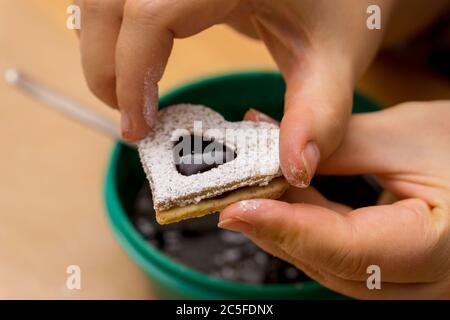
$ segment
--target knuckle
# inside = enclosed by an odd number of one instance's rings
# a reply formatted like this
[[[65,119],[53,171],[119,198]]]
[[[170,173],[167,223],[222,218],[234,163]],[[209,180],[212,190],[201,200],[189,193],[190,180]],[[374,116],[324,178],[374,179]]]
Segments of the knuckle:
[[[357,242],[358,236],[355,234],[358,232],[356,228],[350,225],[348,232],[348,239],[343,244],[327,248],[322,252],[328,253],[322,259],[329,272],[341,278],[349,280],[360,280],[365,277],[367,265],[367,256],[364,251],[359,246],[351,245]]]
[[[429,245],[423,249],[423,253],[421,261],[427,261],[432,267],[430,269],[429,281],[433,281],[435,282],[443,280],[450,277],[450,255],[445,253],[450,252],[450,232],[449,219],[447,215],[448,211],[441,210],[443,211],[439,213],[435,212],[442,215],[446,221],[442,223],[442,226],[429,231],[426,235],[427,239],[423,241]]]
[[[125,16],[130,18],[130,19],[139,21],[153,19],[157,18],[161,12],[161,1],[157,0],[135,0],[133,1],[126,1],[124,8],[124,12]]]
[[[299,255],[299,250],[298,239],[287,234],[282,234],[277,238],[276,242],[277,242],[280,249],[286,254],[291,257],[293,257],[297,258]]]
[[[309,247],[307,244],[314,235],[306,228],[303,228],[300,232],[300,230],[286,230],[284,232],[280,232],[275,235],[273,240],[284,253],[289,256],[304,261],[310,261],[314,255],[308,248]],[[303,235],[300,238],[299,232]]]
[[[334,256],[333,266],[335,274],[340,277],[347,280],[360,280],[366,277],[366,270],[369,265],[361,255],[355,254],[349,250],[343,250]]]

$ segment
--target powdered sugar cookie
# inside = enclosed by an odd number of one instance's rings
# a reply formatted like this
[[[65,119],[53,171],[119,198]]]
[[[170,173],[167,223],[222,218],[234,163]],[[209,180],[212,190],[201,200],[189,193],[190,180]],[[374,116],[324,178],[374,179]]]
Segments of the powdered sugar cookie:
[[[138,143],[139,154],[152,190],[153,200],[158,222],[164,224],[200,216],[221,210],[229,204],[242,200],[258,198],[279,198],[289,185],[281,176],[278,148],[279,129],[275,124],[245,121],[237,122],[228,122],[218,113],[204,106],[184,104],[165,108],[159,112],[153,134]]]

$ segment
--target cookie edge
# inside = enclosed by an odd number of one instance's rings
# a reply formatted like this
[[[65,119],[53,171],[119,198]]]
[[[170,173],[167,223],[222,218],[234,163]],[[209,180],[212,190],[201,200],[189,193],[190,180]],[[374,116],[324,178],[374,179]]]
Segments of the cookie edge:
[[[289,186],[288,182],[282,177],[273,180],[264,186],[255,186],[240,188],[233,191],[227,197],[216,199],[205,199],[199,203],[170,209],[162,211],[156,211],[156,220],[161,225],[173,223],[193,218],[198,218],[214,212],[219,212],[230,204],[244,200],[256,199],[257,198],[276,199],[282,196]]]

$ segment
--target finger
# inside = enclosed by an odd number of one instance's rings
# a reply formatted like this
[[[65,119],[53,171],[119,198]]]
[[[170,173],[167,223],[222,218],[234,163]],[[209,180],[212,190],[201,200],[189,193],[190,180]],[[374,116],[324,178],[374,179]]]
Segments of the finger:
[[[274,23],[270,17],[254,19],[255,26],[281,70],[286,81],[287,89],[285,100],[285,113],[281,123],[280,140],[280,156],[281,168],[284,175],[291,185],[298,187],[307,187],[316,171],[319,161],[328,157],[338,146],[344,135],[347,122],[351,113],[351,106],[354,77],[349,66],[342,57],[335,56],[316,50],[311,46],[307,36],[298,30],[297,36],[294,41],[287,30],[282,30],[278,27],[281,23]]]
[[[424,200],[433,207],[445,207],[444,193],[438,191],[448,188],[448,178],[450,172],[447,165],[450,161],[450,153],[442,151],[449,149],[450,133],[447,126],[443,125],[442,119],[446,118],[450,115],[448,102],[437,101],[425,103],[407,103],[379,112],[355,115],[351,118],[347,132],[340,147],[325,161],[320,164],[319,171],[322,174],[369,174],[376,175],[378,181],[398,198],[419,198]]]
[[[283,251],[276,244],[250,236],[249,238],[257,245],[265,251],[270,253],[277,257],[290,263],[303,271],[306,275],[330,289],[344,295],[359,299],[421,299],[444,298],[448,297],[448,285],[446,281],[426,283],[393,283],[384,281],[384,273],[381,269],[378,279],[370,278],[373,273],[372,269],[366,269],[366,279],[361,281],[344,279],[336,275],[314,266],[308,265]],[[378,280],[380,281],[379,286],[375,287],[374,286]]]
[[[410,171],[411,161],[407,161],[408,154],[405,154],[407,144],[411,144],[411,139],[404,139],[399,136],[398,125],[391,126],[390,122],[386,116],[389,112],[382,111],[368,114],[355,115],[351,118],[346,135],[339,149],[325,161],[320,164],[319,173],[350,174],[361,174],[365,173],[378,174],[387,174],[395,172],[401,172]]]
[[[306,204],[290,204],[273,200],[254,200],[244,201],[230,206],[221,212],[219,226],[230,230],[243,232],[253,239],[257,239],[266,243],[273,243],[280,251],[298,261],[300,265],[331,274],[347,280],[365,280],[367,267],[374,264],[379,266],[383,271],[383,281],[394,282],[430,282],[444,276],[448,266],[443,266],[439,259],[440,255],[431,255],[438,247],[443,255],[446,249],[444,239],[440,239],[438,235],[444,233],[438,230],[433,222],[433,218],[427,205],[421,200],[412,199],[399,202],[390,206],[369,207],[356,210],[351,213],[343,215],[328,209]]]
[[[239,0],[227,1],[194,0],[190,1],[154,1],[137,0],[125,2],[124,17],[118,41],[116,55],[117,95],[119,105],[122,115],[122,125],[125,138],[129,140],[136,140],[144,137],[153,125],[157,110],[158,88],[158,83],[161,78],[172,48],[174,38],[183,38],[194,34],[224,20],[227,15],[237,6]]]
[[[450,160],[450,154],[441,152],[449,147],[450,132],[443,127],[442,120],[450,114],[448,104],[441,102],[431,102],[427,103],[406,103],[379,112],[355,115],[351,118],[347,132],[339,149],[328,159],[320,164],[320,173],[349,174],[362,174],[366,173],[386,175],[391,173],[402,174],[432,173],[440,177],[448,173],[447,164]],[[441,159],[438,161],[430,162],[430,159]]]
[[[351,88],[337,83],[340,79],[330,70],[322,70],[322,67],[314,67],[312,71],[308,72],[309,79],[287,78],[287,91],[285,101],[285,111],[280,128],[280,161],[283,174],[292,185],[299,187],[307,187],[315,173],[320,160],[327,159],[340,143],[345,133],[346,125],[351,112]]]
[[[252,108],[251,107],[244,115],[244,120],[248,121],[263,122],[267,122],[279,125],[279,122],[265,114]]]
[[[384,190],[379,197],[378,202],[377,200],[377,205],[385,205],[392,204],[400,200],[398,197],[391,192],[387,190]]]
[[[289,204],[284,202],[272,200],[247,200],[232,205],[221,211],[219,227],[244,233],[252,239],[275,245],[284,254],[300,262],[305,266],[311,266],[316,265],[320,267],[319,261],[326,261],[330,252],[336,253],[345,250],[348,243],[352,243],[351,227],[342,215],[328,209],[308,204]],[[328,266],[323,270],[328,270]]]
[[[284,201],[290,203],[295,203],[302,202],[310,204],[314,204],[323,207],[336,211],[336,212],[345,213],[351,210],[350,207],[334,202],[328,200],[319,192],[314,188],[310,187],[310,188],[303,189],[291,187],[287,190],[279,200]],[[267,122],[279,125],[279,122],[263,113],[251,108],[246,112],[244,116],[244,120],[251,121],[263,122]]]
[[[80,1],[81,17],[80,47],[83,69],[88,86],[97,97],[110,106],[117,108],[117,101],[115,87],[115,51],[118,35],[120,30],[124,0],[86,0]]]
[[[279,200],[284,201],[290,203],[305,203],[312,204],[330,209],[341,213],[345,213],[350,212],[351,208],[347,206],[334,202],[328,200],[314,188],[310,187],[310,188],[303,189],[291,187],[287,190]],[[251,121],[259,121],[272,123],[278,125],[279,123],[274,119],[270,117],[263,113],[251,108],[246,112],[244,116],[244,120]]]
[[[249,37],[254,39],[258,39],[258,34],[255,29],[254,25],[249,17],[252,13],[253,8],[251,6],[247,6],[244,10],[237,11],[231,15],[227,18],[226,23],[239,32]]]
[[[375,287],[374,279],[369,278],[372,274],[369,269],[366,275],[366,281],[358,281],[346,280],[327,273],[322,274],[317,278],[314,274],[310,275],[306,272],[306,274],[326,287],[332,290],[351,297],[359,299],[390,299],[444,299],[448,298],[448,285],[446,282],[426,283],[399,283],[383,282],[383,272],[380,273],[381,279],[379,286]]]
[[[299,188],[291,187],[284,193],[282,197],[278,199],[278,200],[290,203],[304,203],[311,204],[333,210],[339,213],[348,213],[352,209],[345,205],[331,201],[325,198],[319,191],[312,187],[306,188]]]

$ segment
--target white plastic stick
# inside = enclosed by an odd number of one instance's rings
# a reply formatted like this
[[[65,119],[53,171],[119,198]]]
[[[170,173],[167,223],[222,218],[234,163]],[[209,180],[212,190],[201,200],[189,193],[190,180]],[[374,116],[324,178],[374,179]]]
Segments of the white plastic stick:
[[[5,78],[6,82],[49,106],[71,118],[76,120],[113,138],[121,141],[126,144],[135,148],[136,146],[125,141],[121,137],[118,125],[111,120],[94,112],[88,108],[73,100],[47,87],[32,80],[22,73],[15,69],[8,69],[5,73]]]

